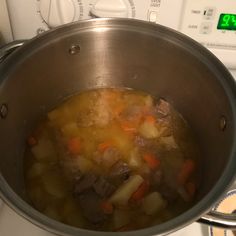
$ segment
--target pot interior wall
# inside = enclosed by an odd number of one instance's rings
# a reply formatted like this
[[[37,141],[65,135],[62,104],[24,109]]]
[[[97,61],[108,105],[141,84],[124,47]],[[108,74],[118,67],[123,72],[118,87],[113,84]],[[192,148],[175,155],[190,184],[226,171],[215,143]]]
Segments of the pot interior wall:
[[[9,78],[0,85],[0,103],[7,103],[9,110],[7,118],[0,120],[0,137],[1,141],[0,148],[0,169],[3,176],[16,193],[23,196],[23,164],[22,160],[26,138],[35,123],[47,110],[52,108],[61,101],[72,94],[95,87],[127,87],[145,91],[155,96],[167,98],[191,125],[202,149],[202,186],[199,192],[199,199],[209,192],[219,179],[227,163],[233,136],[231,129],[233,125],[232,114],[225,91],[219,81],[221,75],[200,53],[190,48],[171,34],[166,34],[162,30],[148,34],[144,31],[133,30],[129,31],[124,27],[76,30],[74,26],[73,33],[59,31],[43,37],[25,46],[9,59],[5,74]],[[219,128],[219,120],[223,114],[227,119],[227,127],[223,133]],[[68,49],[74,44],[80,45],[80,50],[77,54],[71,55]],[[18,63],[12,64],[18,59]]]

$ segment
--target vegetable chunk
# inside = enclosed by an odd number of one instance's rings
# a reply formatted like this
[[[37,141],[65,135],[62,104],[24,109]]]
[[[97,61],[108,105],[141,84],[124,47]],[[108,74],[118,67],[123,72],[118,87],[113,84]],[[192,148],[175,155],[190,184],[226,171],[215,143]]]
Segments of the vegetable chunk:
[[[155,156],[153,154],[147,153],[148,154],[144,154],[143,158],[146,162],[150,169],[157,169],[160,165],[160,160]]]
[[[52,143],[49,139],[40,139],[39,141],[38,139],[38,144],[32,147],[31,150],[34,156],[40,161],[48,161],[55,160],[57,158],[57,154],[54,147]]]
[[[145,138],[155,138],[159,137],[160,134],[157,128],[154,123],[148,122],[150,121],[146,121],[140,126],[139,131],[139,133]]]
[[[113,222],[115,229],[119,230],[122,227],[126,225],[130,222],[130,212],[126,210],[126,211],[124,210],[116,209],[114,213],[113,220]]]
[[[148,215],[153,215],[157,213],[161,210],[166,207],[166,202],[160,194],[161,193],[155,192],[153,192],[146,196],[143,201],[142,206],[143,211]]]
[[[111,196],[110,201],[111,202],[116,205],[127,205],[128,201],[133,193],[135,192],[142,183],[145,180],[139,175],[133,175],[117,189],[115,193]]]

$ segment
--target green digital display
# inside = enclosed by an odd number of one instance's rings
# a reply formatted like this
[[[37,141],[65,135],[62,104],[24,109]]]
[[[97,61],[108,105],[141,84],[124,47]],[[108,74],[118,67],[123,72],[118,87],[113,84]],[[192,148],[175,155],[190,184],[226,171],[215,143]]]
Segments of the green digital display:
[[[225,14],[221,14],[218,22],[217,29],[226,30],[236,30],[236,14],[227,14],[223,13]]]

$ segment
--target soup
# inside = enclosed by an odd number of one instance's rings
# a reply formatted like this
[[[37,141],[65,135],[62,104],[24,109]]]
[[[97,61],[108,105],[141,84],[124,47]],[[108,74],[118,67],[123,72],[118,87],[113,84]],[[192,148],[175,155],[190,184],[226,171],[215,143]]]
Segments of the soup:
[[[76,227],[102,231],[128,231],[147,227],[164,222],[182,213],[192,206],[198,188],[199,149],[188,125],[179,113],[164,99],[156,99],[145,93],[138,91],[126,89],[103,88],[83,92],[70,98],[48,113],[46,118],[39,123],[28,139],[28,143],[25,156],[25,175],[26,191],[30,202],[37,210],[54,219]]]

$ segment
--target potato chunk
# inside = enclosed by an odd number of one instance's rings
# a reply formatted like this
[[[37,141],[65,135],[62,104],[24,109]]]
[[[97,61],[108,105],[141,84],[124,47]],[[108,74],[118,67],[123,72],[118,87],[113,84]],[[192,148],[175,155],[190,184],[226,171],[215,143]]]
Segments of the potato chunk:
[[[81,156],[78,156],[75,161],[75,163],[74,161],[75,165],[74,167],[79,169],[83,174],[88,172],[92,170],[91,169],[95,168],[94,167],[94,165],[92,161],[88,159]]]
[[[57,154],[54,147],[52,143],[49,139],[43,138],[38,140],[38,144],[32,147],[31,150],[36,159],[40,161],[51,161],[56,160],[57,156]]]
[[[117,189],[115,193],[111,196],[110,200],[113,204],[118,205],[126,205],[132,194],[137,190],[140,185],[144,180],[140,175],[133,175]]]
[[[113,216],[113,220],[114,228],[117,229],[118,229],[126,225],[130,222],[130,211],[117,209],[114,212]]]
[[[63,198],[67,195],[67,191],[64,180],[59,173],[56,173],[52,171],[47,173],[42,176],[42,182],[45,189],[47,193],[48,193],[57,198]]]
[[[44,164],[39,162],[37,162],[33,164],[30,168],[27,173],[27,177],[32,179],[33,178],[37,177],[43,174],[43,173],[47,168],[48,167]]]
[[[139,127],[139,133],[145,138],[155,138],[159,137],[160,133],[155,125],[156,124],[146,122],[142,122],[144,123]]]
[[[166,204],[166,202],[162,197],[160,193],[156,192],[153,192],[151,193],[145,197],[142,203],[142,208],[144,212],[148,215],[153,215],[157,213],[164,208],[165,208]]]
[[[76,123],[77,122],[73,122],[69,123],[63,126],[61,129],[62,132],[65,137],[74,137],[78,135],[79,131],[78,127]]]
[[[178,145],[177,145],[175,140],[173,136],[166,136],[168,137],[163,137],[160,139],[163,144],[164,144],[167,149],[167,150],[174,149],[178,148]]]
[[[135,169],[142,168],[142,165],[143,163],[141,159],[140,154],[137,148],[135,148],[131,150],[129,158],[129,165],[130,167]]]

